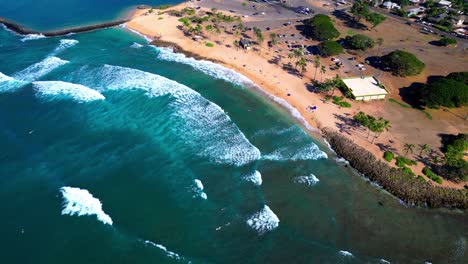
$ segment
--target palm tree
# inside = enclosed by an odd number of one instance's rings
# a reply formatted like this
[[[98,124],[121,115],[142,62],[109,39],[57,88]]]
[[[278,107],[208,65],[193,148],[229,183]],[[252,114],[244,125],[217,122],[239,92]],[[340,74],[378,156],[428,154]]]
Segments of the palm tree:
[[[316,80],[316,75],[317,71],[321,64],[320,61],[320,56],[316,56],[314,59],[313,64],[315,68],[314,80]]]
[[[327,73],[326,72],[326,68],[323,64],[321,67],[320,73],[321,71],[321,81],[323,81],[323,74]]]
[[[277,35],[276,33],[272,32],[270,35],[270,40],[271,46],[274,46],[278,44]]]
[[[300,66],[301,70],[301,78],[303,77],[304,73],[307,69],[306,70],[307,64],[306,59],[303,57],[301,57],[296,63],[296,67],[299,66]]]
[[[405,156],[404,154],[405,158],[409,152],[413,153],[413,150],[415,146],[414,144],[410,144],[406,143],[404,146]]]
[[[427,144],[419,144],[418,146],[419,152],[420,150],[419,156],[422,157],[423,153],[425,153],[429,152],[430,148],[429,147]]]
[[[379,53],[381,45],[383,44],[384,40],[383,38],[379,38],[376,40],[376,44],[378,45],[378,53]]]

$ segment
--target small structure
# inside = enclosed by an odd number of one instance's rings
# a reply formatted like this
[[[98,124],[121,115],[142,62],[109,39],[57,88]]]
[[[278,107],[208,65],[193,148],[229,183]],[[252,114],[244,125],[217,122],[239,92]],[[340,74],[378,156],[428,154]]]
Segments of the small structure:
[[[421,6],[420,6],[416,8],[414,8],[407,10],[407,15],[410,16],[415,16],[421,13],[425,12],[426,8],[425,8]]]
[[[450,1],[442,0],[438,2],[438,6],[439,5],[443,7],[451,7],[452,3]]]
[[[390,1],[386,1],[388,2],[384,2],[382,5],[382,7],[389,9],[400,9],[400,6],[397,4]]]
[[[444,20],[449,16],[445,13],[441,13],[443,14],[435,15],[437,16],[427,18],[427,20],[433,23],[439,23],[443,20]]]
[[[251,42],[249,40],[245,39],[241,39],[239,42],[240,47],[246,50],[252,49],[251,48]]]
[[[463,15],[455,17],[454,17],[449,20],[453,25],[455,27],[463,27],[463,23],[465,22],[465,16]]]
[[[384,86],[373,76],[365,76],[361,77],[347,78],[341,79],[352,94],[355,100],[359,100],[366,101],[378,99],[384,99],[388,93]]]

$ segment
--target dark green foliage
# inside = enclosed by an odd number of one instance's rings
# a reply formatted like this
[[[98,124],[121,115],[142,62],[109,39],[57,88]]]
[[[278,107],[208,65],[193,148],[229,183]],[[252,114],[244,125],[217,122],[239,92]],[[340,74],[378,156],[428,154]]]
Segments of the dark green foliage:
[[[405,76],[412,76],[421,73],[425,66],[425,64],[421,61],[414,55],[408,52],[400,50],[396,50],[382,57],[382,65],[385,67],[389,67],[392,72],[396,75],[404,77]]]
[[[383,156],[386,161],[391,162],[393,160],[394,156],[394,154],[390,151],[385,151]]]
[[[419,175],[418,175],[416,179],[423,183],[426,183],[426,181],[423,176]]]
[[[396,158],[396,165],[399,167],[405,167],[407,165],[412,166],[417,164],[416,161],[414,161],[402,156],[400,156]]]
[[[353,15],[355,20],[358,21],[361,19],[366,17],[369,13],[369,5],[365,2],[361,0],[355,2],[354,3],[350,10]]]
[[[447,78],[449,78],[457,81],[462,82],[467,85],[468,85],[468,72],[454,72],[447,75]]]
[[[400,170],[402,170],[402,172],[406,173],[404,174],[410,175],[414,177],[416,177],[416,176],[412,171],[411,169],[407,167],[404,167]]]
[[[360,50],[364,50],[375,47],[375,43],[373,39],[365,35],[360,34],[356,34],[356,35],[346,37],[346,43],[351,49]]]
[[[337,154],[349,161],[350,165],[365,175],[371,180],[375,182],[394,195],[411,205],[417,205],[433,207],[444,207],[465,209],[468,208],[468,190],[460,190],[436,187],[422,182],[415,177],[408,175],[402,171],[391,167],[382,161],[378,160],[373,154],[343,136],[337,131],[326,128],[323,131],[324,136],[331,145]]]
[[[329,40],[337,38],[339,35],[339,33],[334,26],[331,19],[327,16],[322,14],[318,14],[312,18],[304,21],[304,33],[306,36],[319,41]]]
[[[423,174],[425,175],[432,180],[440,184],[442,184],[442,179],[434,173],[427,167],[426,166],[423,170]]]
[[[333,96],[333,104],[335,104],[345,108],[350,108],[351,106],[351,104],[349,102],[343,101],[344,97]]]
[[[453,79],[445,78],[441,78],[431,83],[428,83],[423,89],[421,93],[423,102],[430,108],[436,108],[440,106],[451,107],[460,107],[468,104],[468,86],[462,82],[457,81]]]
[[[376,27],[384,21],[386,20],[386,17],[384,15],[377,13],[370,13],[366,16],[366,20],[372,24],[372,28],[374,28]]]
[[[335,41],[322,41],[318,46],[319,51],[321,52],[322,56],[327,57],[337,55],[343,52],[343,48],[340,44]]]
[[[441,45],[446,46],[450,45],[457,44],[457,40],[454,39],[449,37],[444,37],[440,39],[439,42]]]
[[[446,160],[445,164],[441,166],[433,166],[439,175],[447,179],[457,182],[461,180],[468,180],[468,163],[464,159],[464,154],[468,149],[468,134],[461,134],[451,137],[449,141],[444,142],[444,146],[443,149]]]

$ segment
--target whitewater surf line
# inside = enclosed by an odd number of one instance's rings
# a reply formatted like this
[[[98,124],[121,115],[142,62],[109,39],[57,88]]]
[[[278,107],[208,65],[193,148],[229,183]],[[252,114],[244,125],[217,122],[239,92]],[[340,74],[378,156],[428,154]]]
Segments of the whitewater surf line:
[[[31,82],[36,80],[41,77],[51,72],[55,69],[70,62],[69,61],[63,60],[57,57],[51,56],[39,62],[34,64],[19,72],[13,75],[14,78],[23,81]]]
[[[23,35],[39,36],[42,35],[46,37],[50,37],[61,36],[67,35],[71,33],[80,33],[87,32],[95,30],[108,28],[117,26],[126,23],[131,20],[127,19],[119,20],[102,23],[95,24],[86,26],[64,29],[52,31],[39,31],[26,28],[19,24],[3,17],[0,17],[0,23],[4,25],[8,29],[18,34]]]
[[[261,235],[269,231],[276,229],[279,225],[280,220],[279,219],[275,213],[266,205],[264,205],[264,206],[261,210],[250,216],[246,222],[250,227],[256,231]]]
[[[105,98],[102,94],[97,91],[82,85],[76,84],[60,81],[40,81],[34,82],[32,84],[37,96],[46,100],[63,99],[71,98],[72,99],[79,102],[88,102],[98,100],[104,100]]]

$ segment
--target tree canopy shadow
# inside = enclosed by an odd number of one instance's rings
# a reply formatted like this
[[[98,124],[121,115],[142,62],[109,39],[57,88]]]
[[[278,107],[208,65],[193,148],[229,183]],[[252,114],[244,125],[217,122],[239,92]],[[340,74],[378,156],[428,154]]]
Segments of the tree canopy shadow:
[[[424,109],[424,105],[421,99],[421,95],[422,89],[424,89],[425,85],[424,83],[414,82],[409,86],[400,88],[399,90],[399,94],[403,101],[408,104],[415,108],[420,109]]]
[[[336,17],[338,19],[344,22],[344,23],[347,27],[356,29],[367,30],[367,26],[355,20],[352,16],[345,12],[340,10],[336,10],[332,12],[332,15]]]

